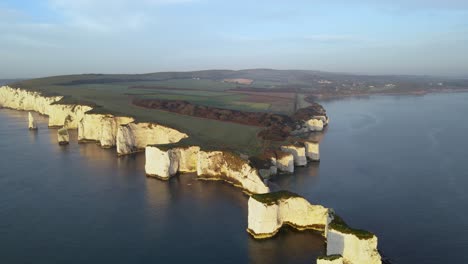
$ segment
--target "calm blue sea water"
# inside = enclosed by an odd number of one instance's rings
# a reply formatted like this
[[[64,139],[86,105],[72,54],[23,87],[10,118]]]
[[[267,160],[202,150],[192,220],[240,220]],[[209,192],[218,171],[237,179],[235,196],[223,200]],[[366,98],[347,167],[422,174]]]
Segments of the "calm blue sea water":
[[[266,263],[314,263],[315,257],[324,253],[325,245],[322,239],[312,232],[283,231],[274,239],[263,241],[252,240],[245,230],[247,225],[247,197],[237,189],[223,183],[198,181],[191,175],[183,175],[166,182],[144,177],[144,155],[116,158],[114,150],[104,150],[93,144],[78,144],[72,141],[69,146],[61,147],[56,144],[56,131],[46,129],[46,119],[38,116],[40,127],[38,132],[27,131],[27,113],[2,109],[0,114],[0,263]],[[352,225],[375,232],[379,238],[380,249],[397,263],[468,263],[468,255],[464,252],[468,245],[468,94],[433,94],[420,97],[405,96],[393,97],[388,96],[343,100],[323,103],[331,118],[331,124],[321,140],[321,163],[299,169],[296,175],[278,177],[272,184],[299,193],[311,201],[333,208]]]

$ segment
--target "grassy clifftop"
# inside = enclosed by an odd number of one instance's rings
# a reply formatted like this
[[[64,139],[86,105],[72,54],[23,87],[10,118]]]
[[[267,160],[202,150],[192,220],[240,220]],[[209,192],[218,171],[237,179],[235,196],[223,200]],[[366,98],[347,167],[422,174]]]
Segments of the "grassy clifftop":
[[[84,104],[92,106],[95,113],[107,113],[132,117],[141,122],[155,122],[172,127],[190,135],[195,144],[233,149],[249,153],[257,153],[262,147],[262,143],[256,138],[261,128],[254,125],[246,125],[185,115],[156,109],[148,109],[132,104],[132,100],[138,99],[147,100],[182,100],[197,105],[234,110],[283,114],[292,115],[298,108],[308,106],[307,98],[314,96],[340,95],[408,91],[418,91],[431,85],[430,89],[459,88],[468,87],[468,80],[440,80],[436,78],[403,76],[362,76],[321,72],[317,71],[289,70],[253,69],[240,71],[224,70],[215,70],[184,72],[164,72],[144,74],[90,74],[57,76],[27,80],[12,80],[10,86],[39,91],[46,95],[60,95],[65,96],[58,104]]]

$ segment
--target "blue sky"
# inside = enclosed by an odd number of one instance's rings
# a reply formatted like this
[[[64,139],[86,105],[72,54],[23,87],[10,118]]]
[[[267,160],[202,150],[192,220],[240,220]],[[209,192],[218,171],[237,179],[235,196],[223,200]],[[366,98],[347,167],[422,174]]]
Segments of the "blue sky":
[[[229,0],[42,0],[1,0],[0,5],[0,78],[29,77],[79,73],[139,73],[176,70],[266,68],[289,69],[305,69],[342,72],[378,74],[420,74],[462,76],[468,77],[468,0],[396,0],[392,1],[352,0],[268,0]]]

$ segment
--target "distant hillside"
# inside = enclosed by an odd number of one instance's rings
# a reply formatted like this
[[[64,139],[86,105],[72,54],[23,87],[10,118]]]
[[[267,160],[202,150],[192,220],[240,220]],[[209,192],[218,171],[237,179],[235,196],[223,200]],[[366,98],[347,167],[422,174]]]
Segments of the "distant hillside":
[[[162,72],[143,74],[88,74],[59,76],[34,79],[32,83],[44,85],[55,85],[68,86],[88,84],[103,84],[137,82],[159,82],[184,79],[221,81],[226,80],[251,80],[253,81],[236,82],[241,86],[248,86],[258,88],[283,88],[316,90],[322,90],[326,89],[330,90],[351,89],[366,89],[379,88],[387,90],[390,88],[395,89],[406,89],[410,90],[426,88],[430,86],[442,88],[440,87],[464,88],[468,87],[468,79],[443,78],[439,77],[423,76],[389,75],[357,75],[305,70],[284,70],[262,69],[249,69],[236,71],[230,70],[211,70],[184,72]],[[9,83],[15,80],[8,80]]]
[[[0,79],[0,85],[3,85],[16,82],[23,80],[21,79]]]

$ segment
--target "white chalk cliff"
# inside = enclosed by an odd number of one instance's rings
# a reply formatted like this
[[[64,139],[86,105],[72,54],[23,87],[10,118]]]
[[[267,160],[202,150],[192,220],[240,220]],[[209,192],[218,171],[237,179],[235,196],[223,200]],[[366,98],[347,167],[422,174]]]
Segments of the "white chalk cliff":
[[[148,146],[150,147],[146,147],[145,154],[146,161],[145,164],[145,170],[147,175],[159,178],[165,180],[167,180],[178,172],[179,162],[176,156],[173,155],[172,151],[168,150],[162,150],[158,147],[154,147]]]
[[[71,129],[75,129],[78,127],[78,123],[84,115],[84,113],[92,109],[91,107],[83,105],[68,105],[54,104],[63,98],[60,96],[53,96],[49,97],[43,96],[40,93],[7,86],[2,86],[0,89],[0,106],[1,106],[18,110],[35,111],[41,114],[49,116],[49,127],[60,127],[65,126]]]
[[[220,179],[228,182],[240,187],[250,193],[265,193],[269,192],[269,188],[265,185],[256,169],[251,167],[248,161],[242,159],[236,155],[225,151],[200,151],[198,154],[197,175],[205,179],[211,179],[215,180]]]
[[[303,166],[307,165],[307,160],[305,152],[305,147],[298,144],[290,144],[292,145],[287,145],[281,146],[281,150],[284,152],[289,153],[293,155],[294,165],[297,166]]]
[[[314,116],[313,119],[316,119],[321,120],[324,126],[327,126],[329,122],[329,117],[324,115],[317,115],[319,116]]]
[[[53,104],[48,107],[48,111],[45,114],[49,116],[48,127],[59,127],[64,126],[70,129],[77,129],[79,121],[84,117],[86,112],[92,109],[91,107],[83,105],[71,105],[57,104]]]
[[[37,125],[31,113],[32,112],[28,112],[28,128],[31,130],[35,130],[37,129]]]
[[[308,126],[309,131],[314,132],[318,132],[323,131],[324,125],[323,121],[321,119],[317,119],[313,118],[314,119],[307,120],[306,122],[307,128]]]
[[[319,143],[316,142],[306,141],[304,143],[306,155],[308,159],[309,159],[312,161],[318,161],[320,160]]]
[[[377,245],[378,241],[376,236],[368,232],[360,230],[355,230],[348,227],[343,228],[340,224],[337,225],[332,222],[328,230],[327,237],[327,255],[339,255],[343,256],[344,262],[351,264],[359,264],[363,263],[370,264],[381,264],[382,262],[381,257],[377,249]]]
[[[191,146],[189,147],[181,147],[173,148],[170,150],[174,158],[177,159],[178,163],[178,172],[187,173],[191,172],[195,172],[197,171],[198,161],[198,156],[200,151],[200,147],[196,146]]]
[[[313,205],[303,198],[295,194],[285,191],[282,191],[273,193],[253,195],[248,199],[248,227],[247,231],[256,238],[266,238],[274,236],[283,225],[289,225],[299,230],[310,229],[321,231],[325,231],[330,220],[330,214],[329,209],[319,205]]]
[[[251,163],[238,155],[224,151],[208,151],[196,146],[178,146],[171,148],[152,145],[175,143],[189,136],[174,129],[151,123],[135,123],[134,118],[107,114],[87,113],[93,108],[85,105],[70,104],[60,104],[61,96],[44,96],[37,92],[3,86],[0,89],[0,106],[17,110],[32,111],[49,116],[48,126],[62,127],[57,131],[58,144],[68,144],[69,140],[68,129],[78,129],[78,140],[99,142],[102,147],[117,147],[118,154],[128,154],[142,149],[146,151],[145,171],[147,175],[167,179],[178,173],[195,172],[200,179],[223,180],[241,188],[252,194],[248,202],[248,232],[258,239],[274,236],[283,225],[290,225],[297,229],[314,229],[322,232],[327,239],[327,257],[319,258],[317,263],[378,264],[382,263],[377,247],[377,237],[369,232],[352,229],[339,222],[330,209],[317,205],[312,205],[300,196],[286,192],[276,193],[269,193],[269,189],[260,176],[258,170],[252,167]],[[303,166],[307,164],[307,158],[314,161],[320,160],[319,143],[305,141],[304,146],[294,145],[283,146],[270,157],[271,165],[263,168],[270,176],[278,171],[290,173],[294,173],[294,166]],[[298,126],[306,131],[321,131],[330,122],[327,116],[315,116]],[[28,118],[28,126],[31,130],[38,127],[30,112]]]
[[[320,205],[313,205],[303,198],[296,194],[286,191],[280,191],[278,192],[252,195],[248,201],[248,226],[247,231],[255,238],[259,239],[268,238],[274,236],[283,225],[289,225],[299,230],[308,229],[313,229],[321,232],[327,240],[327,256],[318,258],[317,263],[336,263],[359,264],[382,264],[381,257],[377,249],[377,237],[368,231],[355,229],[347,226],[345,222],[331,210]]]
[[[276,166],[278,171],[285,173],[294,173],[294,158],[293,154],[286,152],[280,151],[276,151]]]
[[[108,114],[94,114],[86,114],[80,121],[78,127],[78,139],[80,142],[93,141],[98,142],[102,147],[107,148],[112,147],[116,145],[118,128],[121,126],[119,125],[127,124],[134,121],[134,119],[130,117],[116,116]]]
[[[146,146],[154,144],[165,144],[179,142],[181,139],[189,137],[184,133],[182,133],[174,129],[152,123],[132,123],[134,122],[123,125],[119,125],[117,132],[117,153],[120,155],[128,154],[136,151],[145,149]]]
[[[259,175],[257,170],[251,167],[248,161],[242,159],[236,155],[225,151],[204,151],[195,146],[187,147],[178,147],[171,149],[167,149],[156,146],[147,146],[145,151],[146,159],[145,170],[147,175],[167,179],[179,172],[196,172],[198,177],[202,179],[215,180],[223,180],[241,188],[250,193],[264,193],[269,192],[269,188],[263,182]]]
[[[78,141],[81,142],[91,141],[100,143],[101,147],[108,148],[118,145],[117,151],[119,155],[126,154],[143,149],[150,144],[161,144],[178,142],[181,139],[187,137],[187,135],[176,130],[158,124],[146,123],[135,123],[133,117],[117,116],[109,114],[103,114],[87,113],[92,110],[91,106],[72,104],[60,104],[59,101],[64,97],[60,96],[43,96],[41,93],[17,88],[13,88],[3,85],[0,89],[0,106],[20,110],[35,111],[41,114],[48,115],[49,119],[48,123],[49,127],[64,127],[68,129],[78,129]],[[34,124],[30,117],[29,122],[29,127]],[[127,125],[127,129],[121,129],[123,125]]]
[[[340,255],[331,255],[329,256],[322,256],[317,258],[317,264],[343,264],[343,257]]]
[[[47,115],[48,109],[52,103],[61,100],[62,96],[43,97],[40,93],[14,88],[7,86],[2,86],[0,89],[0,106],[4,107],[18,110],[35,111],[41,114]]]

